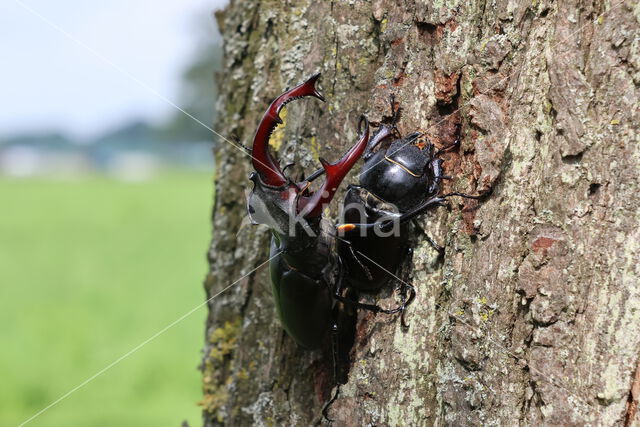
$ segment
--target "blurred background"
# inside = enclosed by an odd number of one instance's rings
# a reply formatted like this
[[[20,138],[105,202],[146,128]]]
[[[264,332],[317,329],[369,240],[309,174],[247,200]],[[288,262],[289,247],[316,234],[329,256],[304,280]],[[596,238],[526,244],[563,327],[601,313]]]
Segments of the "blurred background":
[[[208,126],[214,122],[216,97],[213,74],[220,68],[221,45],[212,11],[225,7],[222,0],[99,1],[61,0],[6,0],[0,7],[0,246],[0,425],[19,425],[202,302],[213,188],[213,134],[201,124],[177,110],[178,106]],[[28,423],[35,426],[119,426],[200,424],[198,401],[201,397],[199,366],[205,312],[203,307]]]

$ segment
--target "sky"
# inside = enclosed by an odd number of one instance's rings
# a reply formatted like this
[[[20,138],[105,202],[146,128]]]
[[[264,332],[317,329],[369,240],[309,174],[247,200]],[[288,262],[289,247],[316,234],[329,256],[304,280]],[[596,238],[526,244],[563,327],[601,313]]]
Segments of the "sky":
[[[0,136],[61,131],[78,138],[93,137],[118,125],[144,118],[156,123],[169,116],[174,108],[166,100],[176,103],[181,73],[195,55],[200,42],[206,37],[216,37],[217,33],[212,11],[225,6],[227,0],[3,0],[0,4]]]

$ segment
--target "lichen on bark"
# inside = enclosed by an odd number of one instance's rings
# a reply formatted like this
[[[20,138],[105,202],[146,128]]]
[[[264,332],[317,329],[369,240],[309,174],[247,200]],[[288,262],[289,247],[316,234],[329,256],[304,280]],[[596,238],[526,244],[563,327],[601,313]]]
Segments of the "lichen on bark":
[[[219,133],[249,144],[261,113],[276,95],[320,70],[327,104],[305,100],[291,105],[277,154],[283,164],[294,162],[311,171],[319,154],[330,159],[355,142],[357,117],[364,112],[375,123],[389,116],[388,99],[393,92],[403,109],[400,132],[424,131],[438,147],[461,137],[461,150],[445,154],[445,172],[454,177],[447,188],[466,192],[493,191],[485,202],[451,200],[451,208],[434,211],[420,219],[421,225],[447,247],[442,260],[418,234],[409,278],[419,293],[408,312],[409,331],[403,331],[395,317],[360,313],[349,378],[331,412],[339,424],[418,425],[445,424],[625,424],[636,416],[638,393],[632,391],[640,356],[640,227],[639,172],[640,5],[633,1],[428,0],[403,2],[354,0],[346,2],[233,1],[218,17],[225,40],[225,71],[222,76]],[[204,356],[205,424],[257,425],[308,424],[317,421],[332,381],[322,354],[300,350],[283,332],[276,319],[266,270],[262,267],[210,302]],[[220,141],[209,275],[205,287],[211,297],[268,258],[267,233],[244,222],[250,163],[244,152]],[[232,347],[222,356],[214,351],[226,323],[237,326]],[[386,292],[380,303],[391,303],[392,293]]]

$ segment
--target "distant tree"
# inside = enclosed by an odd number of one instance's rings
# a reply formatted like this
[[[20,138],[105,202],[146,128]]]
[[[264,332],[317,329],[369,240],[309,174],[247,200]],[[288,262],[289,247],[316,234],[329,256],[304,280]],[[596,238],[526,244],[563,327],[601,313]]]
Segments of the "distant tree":
[[[215,19],[207,17],[206,21],[195,21],[194,28],[199,34],[200,44],[196,49],[196,53],[191,64],[185,69],[182,75],[182,82],[177,99],[178,106],[208,126],[212,127],[215,120],[215,107],[218,91],[214,80],[216,72],[220,69],[222,58],[222,42]],[[162,131],[166,137],[180,141],[194,141],[213,140],[213,135],[210,131],[182,112],[177,110]]]

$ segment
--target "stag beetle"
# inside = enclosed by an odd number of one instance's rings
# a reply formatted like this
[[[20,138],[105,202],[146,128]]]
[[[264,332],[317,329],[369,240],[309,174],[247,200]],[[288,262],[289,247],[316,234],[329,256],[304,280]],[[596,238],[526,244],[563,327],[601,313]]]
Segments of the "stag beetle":
[[[277,125],[283,123],[278,113],[287,103],[296,99],[309,96],[325,101],[314,86],[320,75],[315,74],[305,82],[281,95],[271,103],[258,126],[251,151],[252,163],[255,171],[249,178],[255,183],[248,200],[248,210],[251,221],[255,224],[265,224],[272,230],[270,271],[274,300],[281,323],[289,335],[300,345],[309,349],[321,348],[328,331],[338,329],[330,280],[332,237],[323,229],[322,210],[332,199],[339,185],[366,149],[369,139],[369,123],[363,115],[358,125],[359,140],[340,160],[332,164],[321,158],[322,168],[312,174],[306,179],[296,183],[286,176],[269,152],[269,137]],[[311,182],[323,174],[327,177],[318,190],[312,193],[309,189]]]
[[[361,185],[349,185],[345,195],[342,215],[343,223],[337,226],[338,238],[338,251],[342,274],[334,290],[335,298],[345,300],[341,295],[343,286],[365,292],[377,292],[395,276],[401,264],[411,252],[409,241],[410,234],[409,221],[433,207],[443,206],[446,198],[454,196],[479,200],[486,195],[471,195],[455,192],[439,195],[442,180],[451,178],[443,174],[441,153],[459,144],[459,140],[437,152],[423,133],[415,132],[403,138],[390,139],[395,135],[399,136],[396,126],[399,114],[392,96],[392,124],[381,126],[371,139],[363,155],[364,163],[359,180]],[[376,312],[394,313],[402,311],[401,322],[405,328],[404,310],[414,299],[415,291],[412,285],[402,281],[401,286],[402,304],[394,309],[383,309],[377,305],[349,302],[354,306]],[[424,233],[430,244],[443,256],[444,249],[436,244],[428,235]]]

